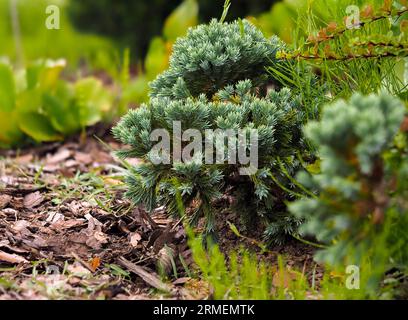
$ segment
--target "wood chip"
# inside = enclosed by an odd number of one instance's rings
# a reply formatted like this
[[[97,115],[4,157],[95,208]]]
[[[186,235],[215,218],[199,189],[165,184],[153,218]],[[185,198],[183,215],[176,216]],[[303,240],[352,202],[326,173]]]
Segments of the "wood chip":
[[[24,197],[24,205],[27,209],[31,209],[41,204],[44,200],[44,196],[38,191],[29,194]]]
[[[56,230],[62,230],[74,228],[85,224],[86,219],[75,219],[63,220],[61,219],[56,222],[51,224],[50,227],[51,229]]]
[[[20,157],[15,158],[15,162],[19,164],[27,164],[31,162],[32,162],[33,158],[34,158],[32,153],[27,153],[27,154],[19,156]]]
[[[80,163],[87,165],[91,164],[93,160],[92,156],[89,154],[81,152],[75,152],[74,157],[75,160]]]
[[[36,188],[29,186],[31,187],[20,187],[20,186],[15,188],[13,187],[1,188],[0,191],[1,193],[15,196],[16,195],[28,195],[29,193],[33,193],[37,191],[43,190],[47,189],[44,187]]]
[[[109,242],[109,239],[107,235],[100,231],[94,231],[88,238],[85,243],[88,246],[96,250],[97,250],[101,249],[103,245]]]
[[[14,209],[10,208],[6,208],[2,210],[2,212],[8,215],[12,215],[16,216],[18,213],[18,211]]]
[[[13,264],[26,263],[30,263],[26,259],[20,256],[15,254],[11,254],[4,252],[0,250],[0,261],[8,262],[9,263]]]
[[[74,262],[74,264],[70,265],[68,265],[67,270],[70,273],[75,276],[80,277],[82,277],[91,274],[91,271],[87,268],[85,268],[82,264],[78,262]]]
[[[153,272],[149,272],[142,268],[143,267],[138,266],[124,258],[125,257],[120,257],[118,260],[118,264],[119,264],[140,277],[148,284],[153,287],[162,291],[168,292],[172,292],[173,287],[161,281],[157,275]]]
[[[46,222],[51,223],[49,224],[54,224],[59,221],[64,219],[65,218],[63,214],[56,212],[49,212],[48,216],[47,217]]]
[[[84,267],[91,272],[94,272],[92,267],[89,263],[85,261],[74,252],[71,252],[71,254],[77,261],[78,262]]]
[[[75,160],[67,160],[64,164],[64,168],[70,168],[78,166],[78,162]]]
[[[15,234],[27,235],[31,235],[31,233],[28,228],[30,225],[30,223],[28,221],[24,220],[19,220],[12,224],[10,230]]]
[[[181,278],[176,279],[178,280],[173,281],[173,284],[176,285],[182,285],[186,283],[192,279],[189,277],[183,277]]]
[[[60,150],[55,154],[54,155],[47,158],[46,160],[46,164],[49,165],[57,164],[65,160],[71,156],[71,152],[67,149],[63,149],[61,150]]]
[[[138,244],[141,239],[141,235],[139,233],[135,232],[130,235],[130,243],[133,248],[136,248]]]
[[[6,207],[7,207],[10,202],[12,198],[11,196],[5,194],[1,194],[3,195],[0,195],[0,210],[5,208]]]

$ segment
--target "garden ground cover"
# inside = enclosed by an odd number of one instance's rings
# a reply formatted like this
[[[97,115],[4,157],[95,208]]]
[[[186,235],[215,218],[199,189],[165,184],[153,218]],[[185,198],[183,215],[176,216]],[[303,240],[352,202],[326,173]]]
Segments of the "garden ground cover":
[[[163,208],[157,208],[151,217],[141,207],[135,207],[123,197],[125,187],[121,179],[123,168],[122,163],[114,157],[112,151],[121,147],[102,127],[91,129],[86,136],[76,136],[65,142],[51,143],[17,152],[13,151],[2,151],[0,166],[0,183],[3,191],[0,197],[0,299],[146,299],[163,297],[173,299],[204,299],[212,296],[209,286],[201,280],[193,261],[182,224],[168,216]],[[324,270],[313,261],[314,248],[294,240],[263,253],[251,240],[251,234],[246,238],[238,237],[224,221],[228,220],[240,227],[233,214],[228,212],[228,195],[215,206],[226,208],[217,223],[217,230],[224,235],[219,244],[225,253],[242,245],[256,252],[259,259],[276,266],[278,254],[285,258],[288,270],[295,268],[307,275],[309,281],[320,281]]]

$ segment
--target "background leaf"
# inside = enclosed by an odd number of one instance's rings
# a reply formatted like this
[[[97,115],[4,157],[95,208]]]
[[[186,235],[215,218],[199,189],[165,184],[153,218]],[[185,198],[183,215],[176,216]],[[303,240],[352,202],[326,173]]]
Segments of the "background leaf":
[[[15,112],[6,112],[0,111],[0,147],[8,147],[13,145],[21,141],[23,134],[19,128]]]
[[[156,77],[156,75],[164,71],[168,67],[169,55],[169,50],[167,50],[167,44],[163,39],[159,37],[155,37],[151,42],[149,48],[145,61],[145,68],[147,77],[152,80]]]
[[[13,111],[15,104],[15,89],[14,78],[11,67],[8,64],[0,62],[0,111],[9,112]]]
[[[166,19],[163,32],[166,39],[173,42],[180,36],[184,36],[188,28],[197,24],[198,22],[198,15],[199,7],[196,0],[185,0],[182,4],[177,7],[170,16]]]
[[[74,87],[75,95],[76,106],[79,111],[79,120],[82,127],[93,125],[102,120],[103,116],[103,113],[107,112],[111,107],[111,103],[109,95],[105,90],[103,86],[102,82],[94,78],[89,77],[80,80],[76,82]]]
[[[23,113],[19,115],[19,125],[21,130],[36,141],[41,142],[54,141],[62,139],[62,137],[52,126],[49,120],[44,116],[40,114],[32,112],[33,113]]]

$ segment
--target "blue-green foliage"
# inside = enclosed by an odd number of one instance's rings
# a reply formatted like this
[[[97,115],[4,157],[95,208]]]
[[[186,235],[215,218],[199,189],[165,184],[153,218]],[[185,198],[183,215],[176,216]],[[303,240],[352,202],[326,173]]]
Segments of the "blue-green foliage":
[[[241,216],[247,215],[247,221],[261,220],[266,225],[277,218],[281,218],[283,200],[288,196],[275,184],[275,180],[285,181],[284,177],[277,169],[277,160],[286,161],[289,167],[293,167],[295,153],[302,147],[301,130],[302,114],[300,105],[287,88],[278,91],[272,91],[263,98],[257,97],[250,80],[240,82],[235,86],[228,86],[216,94],[214,100],[210,100],[204,95],[194,98],[180,99],[152,98],[149,105],[142,105],[139,109],[130,111],[113,130],[117,139],[131,147],[117,153],[122,157],[136,157],[144,159],[144,163],[132,169],[127,179],[129,188],[127,195],[137,204],[143,204],[150,210],[164,203],[170,213],[178,214],[176,195],[180,192],[185,208],[193,206],[191,218],[194,222],[202,216],[206,217],[208,232],[214,232],[214,210],[211,203],[228,190],[236,196]],[[156,129],[166,129],[169,133],[173,147],[173,121],[180,121],[182,130],[197,129],[205,138],[205,129],[240,130],[248,133],[252,129],[258,129],[258,169],[253,175],[243,176],[239,175],[240,164],[228,164],[227,154],[221,164],[205,164],[205,153],[194,153],[193,161],[180,163],[171,158],[171,164],[155,165],[151,150],[155,142],[150,141],[150,134]],[[202,150],[205,150],[205,139],[202,139]],[[216,147],[211,156],[215,159]],[[247,139],[247,150],[251,142]],[[238,144],[236,136],[233,143]]]
[[[328,244],[328,248],[318,252],[317,259],[333,265],[361,264],[364,257],[370,257],[373,263],[386,265],[391,262],[402,261],[402,246],[408,247],[408,240],[406,236],[399,236],[395,240],[395,234],[399,234],[408,227],[407,187],[406,183],[408,162],[407,150],[407,137],[399,131],[405,110],[403,103],[391,95],[383,94],[363,96],[355,93],[349,101],[339,100],[324,107],[322,114],[321,121],[309,123],[305,130],[307,137],[317,146],[321,159],[321,172],[313,176],[304,173],[298,177],[307,187],[318,192],[318,197],[300,200],[290,205],[291,211],[298,217],[308,221],[300,228],[304,233],[314,235],[318,240]]]
[[[277,63],[276,52],[284,46],[278,38],[266,39],[258,29],[245,19],[227,23],[212,20],[210,24],[190,29],[186,37],[179,38],[174,45],[169,68],[152,82],[151,101],[137,110],[130,111],[114,129],[115,136],[131,148],[117,152],[119,156],[143,158],[144,163],[132,169],[127,179],[129,187],[128,196],[137,204],[143,204],[151,211],[155,206],[165,204],[169,213],[178,214],[177,194],[181,196],[184,207],[189,209],[191,221],[196,223],[200,217],[206,217],[206,231],[213,234],[216,211],[213,202],[223,194],[232,194],[236,204],[235,208],[243,219],[243,225],[249,229],[256,226],[268,227],[265,235],[275,240],[284,234],[291,233],[299,221],[293,218],[287,218],[285,201],[294,198],[291,190],[297,188],[288,181],[300,164],[295,154],[304,148],[301,131],[305,113],[298,99],[287,88],[267,93],[267,86],[271,78],[266,70],[266,66]],[[197,129],[205,139],[205,130],[234,130],[237,136],[239,129],[247,138],[245,149],[248,155],[252,143],[249,138],[252,129],[258,130],[258,168],[250,175],[240,175],[241,164],[230,164],[225,146],[231,142],[231,137],[223,145],[225,156],[223,162],[211,164],[205,161],[205,152],[195,152],[193,160],[181,163],[172,159],[171,164],[155,165],[151,149],[154,145],[149,138],[154,129],[166,129],[172,138],[174,121],[179,121],[183,132],[188,129]],[[218,151],[215,147],[211,155],[215,161]],[[239,149],[238,136],[232,143]],[[216,135],[209,140],[218,141]],[[285,167],[285,174],[280,170]]]
[[[241,20],[230,23],[223,23],[213,19],[209,25],[203,25],[190,29],[186,37],[179,38],[174,45],[169,68],[159,76],[151,84],[151,97],[167,97],[174,98],[174,87],[180,77],[185,82],[189,91],[195,97],[203,92],[208,98],[227,85],[233,85],[240,80],[250,79],[256,85],[262,84],[266,77],[265,68],[274,61],[277,51],[283,48],[282,42],[276,37],[269,40],[264,37],[261,31],[246,20]]]

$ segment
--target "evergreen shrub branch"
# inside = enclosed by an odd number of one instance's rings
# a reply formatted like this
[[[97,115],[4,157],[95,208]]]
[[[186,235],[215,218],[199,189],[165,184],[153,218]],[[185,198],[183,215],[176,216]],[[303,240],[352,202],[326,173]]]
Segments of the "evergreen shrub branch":
[[[248,224],[260,221],[265,225],[269,225],[268,234],[272,237],[292,231],[294,219],[285,218],[285,207],[283,201],[294,197],[282,190],[273,180],[277,179],[283,184],[288,184],[286,177],[280,172],[279,163],[284,160],[291,174],[298,163],[295,157],[296,152],[302,148],[303,142],[301,136],[302,112],[300,105],[288,89],[284,88],[279,91],[271,91],[263,98],[255,95],[256,91],[250,80],[238,82],[235,86],[228,86],[216,93],[212,101],[202,94],[197,98],[176,99],[164,98],[152,98],[150,103],[128,113],[113,130],[115,137],[131,147],[118,152],[119,157],[137,157],[143,159],[143,163],[133,168],[128,174],[127,181],[129,188],[127,195],[134,203],[143,205],[150,211],[160,205],[165,205],[170,214],[178,215],[177,193],[180,193],[184,208],[190,208],[190,217],[193,223],[202,217],[206,217],[206,231],[210,233],[214,232],[214,214],[213,202],[227,192],[231,192],[236,200],[236,207]],[[172,133],[174,121],[180,121],[182,130],[193,128],[205,135],[205,130],[229,129],[246,131],[258,129],[258,171],[250,176],[239,176],[240,164],[229,164],[227,155],[222,163],[206,164],[204,154],[196,153],[191,162],[180,162],[172,158],[173,149],[169,151],[170,164],[155,165],[155,156],[152,151],[153,143],[149,138],[154,129],[164,129]],[[284,218],[279,224],[274,224],[274,231],[270,225]],[[171,134],[171,146],[175,145]],[[216,157],[214,148],[212,158]]]
[[[339,100],[324,107],[321,122],[311,122],[305,127],[306,136],[317,146],[321,160],[321,172],[313,176],[306,174],[300,174],[299,179],[302,183],[319,194],[319,198],[305,198],[292,203],[289,208],[297,217],[305,219],[306,223],[300,228],[301,232],[315,236],[320,241],[331,246],[318,252],[317,257],[321,261],[334,265],[360,264],[363,257],[386,252],[396,254],[393,250],[398,242],[402,240],[407,245],[407,241],[402,239],[389,243],[387,239],[382,242],[382,248],[373,248],[373,243],[378,243],[385,232],[396,232],[407,229],[407,204],[405,200],[408,162],[406,136],[399,131],[404,117],[405,107],[400,100],[382,92],[382,94],[365,96],[355,93],[349,101]],[[400,150],[395,149],[395,138],[400,141]],[[397,223],[396,230],[389,225]]]
[[[276,37],[267,40],[260,30],[246,20],[240,20],[229,23],[219,22],[214,19],[207,25],[203,25],[190,29],[186,37],[178,39],[174,45],[169,68],[155,79],[151,84],[151,97],[167,97],[174,98],[174,88],[180,78],[185,82],[191,95],[195,97],[202,93],[211,98],[213,94],[222,89],[227,85],[232,85],[241,80],[250,79],[256,86],[263,83],[268,78],[264,68],[275,60],[276,53],[284,47],[283,42]]]
[[[216,211],[214,201],[226,194],[232,195],[234,200],[233,206],[248,229],[261,225],[266,228],[265,235],[272,241],[280,241],[285,234],[293,232],[299,223],[299,219],[288,217],[285,202],[300,195],[287,175],[293,176],[300,164],[296,157],[297,152],[307,149],[303,142],[301,130],[306,114],[298,98],[286,87],[278,91],[265,89],[272,78],[265,68],[279,62],[275,57],[277,51],[284,48],[283,43],[277,38],[267,39],[256,27],[246,20],[240,20],[229,23],[213,20],[209,24],[191,28],[186,36],[177,40],[174,46],[169,68],[151,83],[151,98],[149,103],[129,112],[113,130],[115,137],[130,147],[117,153],[122,158],[135,157],[144,161],[130,170],[127,177],[128,190],[127,195],[135,204],[144,205],[149,211],[160,205],[165,205],[169,214],[179,215],[180,205],[187,209],[190,221],[194,224],[204,217],[206,232],[214,235]],[[257,170],[249,175],[241,175],[242,165],[230,163],[229,153],[225,150],[223,160],[211,163],[206,162],[208,154],[194,151],[191,161],[183,161],[173,158],[173,146],[180,142],[184,148],[189,143],[173,137],[173,126],[174,122],[180,122],[182,132],[188,129],[197,129],[204,138],[206,130],[232,130],[248,137],[253,130],[257,130],[258,159]],[[165,155],[169,161],[165,164],[155,164],[158,155],[152,149],[155,144],[149,138],[156,129],[163,129],[170,133],[171,149]],[[253,142],[247,141],[244,150],[249,153]],[[239,149],[239,139],[233,137],[232,144]],[[226,149],[231,142],[229,137],[221,147]],[[210,156],[216,160],[217,146]],[[217,135],[209,139],[216,145]],[[281,172],[281,166],[285,167],[285,174]],[[204,151],[205,138],[202,142]]]

